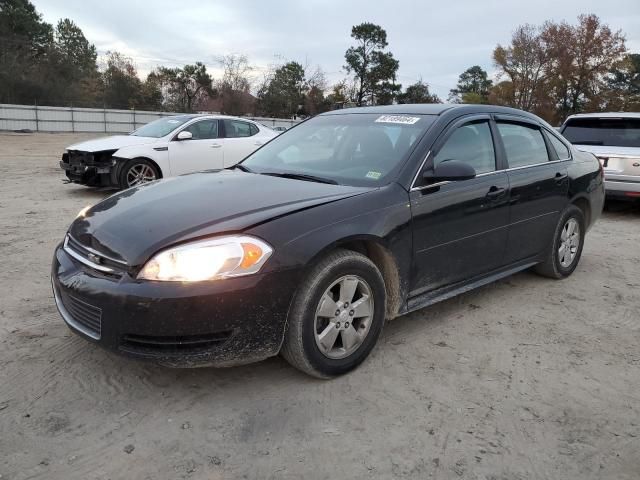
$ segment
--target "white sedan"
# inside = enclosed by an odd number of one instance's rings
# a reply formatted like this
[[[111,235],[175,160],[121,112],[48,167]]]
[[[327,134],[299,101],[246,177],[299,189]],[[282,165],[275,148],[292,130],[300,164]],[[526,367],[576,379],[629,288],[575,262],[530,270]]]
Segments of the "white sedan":
[[[63,155],[60,164],[70,182],[93,186],[127,188],[158,179],[198,171],[231,167],[277,135],[278,133],[258,123],[243,118],[194,114],[173,116],[156,120],[127,135],[119,135],[96,139],[69,146]]]

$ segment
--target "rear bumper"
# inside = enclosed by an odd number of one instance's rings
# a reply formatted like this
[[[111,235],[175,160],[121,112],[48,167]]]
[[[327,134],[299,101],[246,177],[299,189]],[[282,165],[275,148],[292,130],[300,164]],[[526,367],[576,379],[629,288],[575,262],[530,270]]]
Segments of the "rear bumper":
[[[611,176],[605,176],[605,188],[607,197],[619,197],[640,198],[640,176],[634,177],[636,176],[609,175]]]
[[[53,259],[51,279],[56,304],[61,315],[68,327],[77,334],[106,349],[126,356],[149,360],[172,367],[217,366],[228,366],[258,361],[278,353],[284,334],[288,309],[295,290],[296,275],[289,272],[282,272],[192,284],[185,284],[138,281],[125,274],[120,278],[109,278],[79,263],[58,246]]]

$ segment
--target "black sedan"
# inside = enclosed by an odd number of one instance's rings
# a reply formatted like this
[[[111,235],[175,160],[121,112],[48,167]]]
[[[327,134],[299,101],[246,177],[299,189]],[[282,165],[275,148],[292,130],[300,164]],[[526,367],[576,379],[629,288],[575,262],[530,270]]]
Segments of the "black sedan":
[[[113,351],[171,366],[225,366],[257,361],[280,353],[294,366],[316,377],[332,377],[353,369],[367,357],[379,337],[385,321],[531,267],[545,276],[560,279],[571,275],[580,259],[586,232],[601,214],[604,196],[603,173],[594,155],[577,151],[549,125],[532,114],[495,106],[400,105],[349,109],[320,115],[283,133],[231,169],[191,174],[130,188],[80,212],[53,256],[52,279],[56,304],[67,325],[78,334]]]

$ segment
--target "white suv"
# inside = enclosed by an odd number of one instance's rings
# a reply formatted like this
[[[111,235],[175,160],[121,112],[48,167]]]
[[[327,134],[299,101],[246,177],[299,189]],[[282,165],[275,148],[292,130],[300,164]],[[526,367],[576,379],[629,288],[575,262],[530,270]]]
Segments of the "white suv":
[[[561,133],[580,150],[592,153],[598,157],[602,163],[605,175],[605,185],[607,197],[612,197],[632,199],[636,198],[640,199],[640,113],[589,113],[569,116],[560,129]]]

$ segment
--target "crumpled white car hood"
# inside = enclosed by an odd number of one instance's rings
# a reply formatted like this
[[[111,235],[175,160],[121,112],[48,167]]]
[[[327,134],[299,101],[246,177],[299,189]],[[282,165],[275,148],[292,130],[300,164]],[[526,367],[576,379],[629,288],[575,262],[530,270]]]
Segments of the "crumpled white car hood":
[[[136,136],[132,135],[115,135],[117,136],[112,136],[100,138],[74,144],[68,147],[67,150],[74,150],[90,152],[95,152],[107,150],[116,150],[124,147],[154,143],[163,140],[157,138]]]

